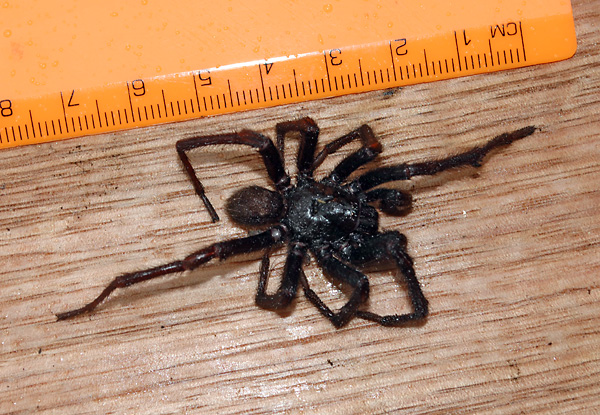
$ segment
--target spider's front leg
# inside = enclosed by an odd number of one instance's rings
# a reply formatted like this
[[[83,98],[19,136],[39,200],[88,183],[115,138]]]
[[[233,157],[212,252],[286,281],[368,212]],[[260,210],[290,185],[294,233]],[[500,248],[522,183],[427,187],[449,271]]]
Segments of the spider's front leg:
[[[485,156],[494,149],[505,146],[532,134],[538,129],[534,126],[530,126],[508,133],[501,134],[480,147],[476,147],[462,153],[441,159],[418,163],[406,164],[400,164],[387,167],[376,168],[365,173],[354,180],[349,184],[349,188],[353,191],[359,193],[373,188],[377,186],[388,182],[402,180],[407,180],[415,176],[433,175],[449,169],[470,165],[474,167],[479,167]]]
[[[266,231],[248,237],[228,240],[211,245],[188,256],[182,260],[136,272],[124,274],[112,280],[99,296],[81,308],[57,314],[57,320],[68,319],[93,310],[116,289],[130,286],[137,283],[166,275],[195,269],[215,258],[223,260],[230,256],[264,250],[280,242],[285,236],[285,230],[281,227],[274,227]]]
[[[217,222],[219,217],[214,208],[205,194],[204,188],[197,176],[195,171],[187,155],[187,151],[203,146],[223,144],[233,144],[246,145],[258,149],[268,173],[276,188],[281,189],[287,186],[290,180],[288,175],[286,174],[284,164],[279,152],[273,143],[268,137],[250,130],[244,130],[238,133],[198,137],[181,140],[176,143],[176,147],[178,154],[191,181],[197,194],[201,199],[205,205],[210,215],[213,222]]]

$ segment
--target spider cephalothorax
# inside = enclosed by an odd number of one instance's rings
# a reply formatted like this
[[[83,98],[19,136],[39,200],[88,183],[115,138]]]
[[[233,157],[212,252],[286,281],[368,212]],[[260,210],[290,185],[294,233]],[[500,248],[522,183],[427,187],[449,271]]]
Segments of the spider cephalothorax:
[[[428,303],[421,290],[413,268],[413,262],[406,249],[406,236],[396,231],[379,232],[378,209],[387,214],[404,214],[410,211],[412,199],[409,193],[379,185],[420,175],[433,175],[447,169],[468,165],[477,167],[491,150],[532,134],[536,128],[530,126],[496,137],[484,145],[456,155],[433,161],[374,168],[348,181],[349,176],[360,167],[375,159],[383,149],[370,128],[365,125],[329,143],[316,153],[319,130],[312,118],[276,124],[277,144],[264,135],[248,130],[237,133],[191,138],[177,142],[177,151],[197,193],[204,203],[213,221],[218,222],[219,218],[185,152],[202,146],[222,144],[239,144],[254,147],[259,151],[274,189],[255,186],[244,187],[227,199],[226,210],[233,220],[242,225],[262,229],[246,237],[219,242],[193,253],[184,259],[141,271],[125,274],[114,279],[96,299],[81,308],[57,315],[58,319],[66,319],[92,310],[115,289],[165,275],[194,269],[215,258],[223,259],[236,254],[263,251],[258,288],[255,300],[260,307],[275,310],[287,307],[296,295],[298,284],[302,285],[306,297],[337,327],[341,327],[355,317],[373,321],[386,326],[395,326],[424,319],[428,313]],[[369,296],[369,280],[361,270],[368,264],[381,261],[392,262],[405,279],[414,311],[404,314],[379,315],[362,309]],[[346,304],[337,311],[331,310],[310,287],[302,269],[306,255],[312,255],[323,270],[335,280],[350,287],[352,291]],[[272,294],[266,293],[271,247],[283,244],[289,246],[280,287]],[[283,160],[284,138],[291,130],[300,133],[300,143],[297,159],[298,179],[294,183],[286,172]],[[316,180],[312,174],[326,157],[354,140],[360,140],[361,147],[344,158],[324,179]]]

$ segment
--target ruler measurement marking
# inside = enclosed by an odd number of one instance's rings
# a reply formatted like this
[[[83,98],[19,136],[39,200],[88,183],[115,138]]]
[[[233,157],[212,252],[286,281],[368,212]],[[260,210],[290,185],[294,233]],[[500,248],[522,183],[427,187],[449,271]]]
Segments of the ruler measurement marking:
[[[395,63],[394,55],[392,47],[392,41],[389,41],[390,56],[391,60],[392,70],[394,77],[394,81],[397,81],[397,79]]]
[[[66,113],[64,101],[63,94],[61,90],[60,94],[62,106],[63,114],[66,126],[67,126],[67,133],[69,132],[68,130],[68,126]],[[71,97],[72,99],[72,96]],[[62,134],[62,131],[61,132]]]
[[[234,105],[232,92],[230,80],[228,79],[227,81],[229,94],[231,105],[232,108]],[[239,99],[238,101],[238,106],[239,104]]]
[[[201,112],[201,108],[200,103],[198,91],[196,80],[196,76],[193,74],[192,73],[193,84],[198,107],[198,111]]]
[[[100,128],[102,128],[101,116],[100,113],[98,100],[96,99],[95,101],[96,105],[97,113],[99,121]]]
[[[525,46],[524,37],[522,29],[522,23],[523,22],[519,21],[519,30],[521,39],[521,43],[523,51],[523,58],[525,62],[527,61],[526,57]]]
[[[131,111],[132,115],[132,121],[135,122],[134,111],[132,102],[131,98],[131,94],[129,85],[129,81],[127,81],[126,86],[127,86],[128,98]]]
[[[454,32],[454,36],[456,48],[457,57],[459,68],[459,72],[463,70],[462,69],[460,59],[460,53],[457,36],[457,32],[455,30]]]
[[[238,78],[237,66],[223,70],[205,69],[192,72],[192,86],[186,75],[174,83],[170,76],[153,78],[145,83],[142,79],[110,85],[106,95],[94,95],[100,88],[89,91],[76,89],[60,90],[60,108],[54,94],[54,104],[44,107],[43,117],[36,108],[29,108],[11,119],[16,104],[7,99],[0,102],[1,112],[0,122],[16,120],[13,125],[1,125],[0,143],[51,141],[83,132],[89,133],[120,130],[133,124],[144,126],[166,121],[194,118],[193,114],[204,115],[232,112],[254,106],[263,107],[283,104],[297,100],[321,98],[418,83],[484,72],[526,66],[527,54],[523,25],[530,27],[528,19],[496,22],[486,26],[464,29],[451,30],[434,39],[433,47],[428,39],[403,38],[355,46],[350,52],[337,48],[293,56],[287,60],[263,61],[246,65],[250,72],[246,72]],[[161,95],[148,95],[148,83],[159,85],[154,90]],[[258,78],[250,66],[258,66]],[[321,54],[324,66],[318,62]],[[88,100],[96,105],[84,105]],[[142,103],[149,98],[155,102]],[[539,43],[540,36],[535,37],[531,36]],[[198,86],[210,86],[206,90]],[[64,98],[70,90],[69,99]]]
[[[490,58],[492,67],[494,67],[494,58],[493,51],[491,43],[491,39],[488,39],[489,50],[490,54]]]
[[[162,98],[163,108],[164,106],[165,117],[168,117],[168,111],[166,102],[165,93],[164,89],[161,89]],[[159,118],[160,116],[160,107],[159,109]]]
[[[361,86],[365,86],[364,81],[362,67],[361,59],[358,59],[359,70],[361,81]]]
[[[266,93],[264,85],[264,81],[261,68],[261,67],[260,63],[258,66],[260,78],[263,94],[264,101],[266,101],[267,100],[266,95]]]
[[[299,96],[299,92],[298,87],[297,77],[295,67],[292,72],[293,74],[294,81],[296,93],[296,96]]]
[[[33,111],[29,110],[29,116],[32,128],[33,133],[33,137],[36,138],[35,129],[33,118],[32,112]]]
[[[328,83],[330,93],[331,92],[332,92],[331,80],[330,78],[329,69],[327,61],[327,57],[326,52],[325,50],[323,53],[325,64],[326,71]]]

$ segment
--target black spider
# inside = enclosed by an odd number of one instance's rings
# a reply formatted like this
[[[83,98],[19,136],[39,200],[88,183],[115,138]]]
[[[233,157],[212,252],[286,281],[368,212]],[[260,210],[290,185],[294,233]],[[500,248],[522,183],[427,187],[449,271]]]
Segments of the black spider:
[[[376,168],[348,181],[349,174],[376,158],[383,149],[369,126],[365,125],[329,143],[315,156],[319,128],[311,118],[276,124],[277,146],[266,136],[246,129],[238,133],[189,138],[176,143],[177,151],[197,193],[207,208],[214,223],[219,220],[186,154],[188,150],[204,146],[228,144],[247,145],[259,151],[275,191],[257,186],[243,188],[228,199],[225,208],[233,220],[242,225],[267,229],[249,236],[216,243],[198,251],[181,260],[115,278],[96,299],[81,308],[56,315],[60,321],[92,310],[114,290],[150,279],[178,272],[192,270],[215,258],[224,259],[234,255],[259,251],[264,251],[255,303],[264,309],[279,310],[288,306],[296,295],[298,283],[302,285],[305,295],[335,327],[342,327],[355,316],[387,326],[395,326],[423,319],[428,315],[428,302],[422,292],[413,268],[413,262],[406,250],[406,237],[397,231],[379,232],[377,205],[384,213],[399,214],[407,213],[411,206],[411,196],[407,192],[378,186],[388,182],[409,179],[414,176],[431,175],[452,168],[467,165],[478,167],[491,150],[532,134],[537,129],[531,126],[498,136],[484,145],[457,155],[433,161]],[[391,261],[404,276],[414,312],[398,315],[379,315],[359,309],[369,297],[369,280],[359,267],[383,261]],[[346,304],[336,312],[332,311],[309,286],[301,267],[309,251],[323,270],[334,279],[353,288]],[[281,284],[274,294],[266,294],[270,248],[285,243],[289,246]],[[326,157],[354,140],[360,140],[362,147],[342,160],[323,180],[315,181],[313,173]],[[286,172],[283,160],[284,138],[291,131],[299,132],[300,142],[297,159],[298,175],[296,184],[292,184]]]

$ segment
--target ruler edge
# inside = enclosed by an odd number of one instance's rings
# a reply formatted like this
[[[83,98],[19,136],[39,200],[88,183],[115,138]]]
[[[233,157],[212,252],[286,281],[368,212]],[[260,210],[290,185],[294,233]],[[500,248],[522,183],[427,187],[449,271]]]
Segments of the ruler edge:
[[[287,102],[276,102],[260,106],[256,108],[239,108],[235,110],[192,116],[183,119],[161,120],[152,122],[151,124],[135,126],[121,125],[103,131],[69,134],[58,137],[54,136],[46,140],[33,142],[19,141],[15,140],[6,142],[0,142],[0,150],[31,145],[39,145],[77,138],[106,134],[112,134],[142,128],[150,128],[175,123],[198,120],[203,118],[249,111],[272,108],[287,105],[295,105],[299,103],[326,99],[337,98],[342,96],[373,92],[416,85],[461,78],[527,68],[534,68],[539,65],[555,63],[570,59],[577,53],[578,43],[572,7],[570,3],[570,14],[561,15],[568,17],[572,31],[569,37],[569,47],[565,49],[564,54],[551,59],[538,62],[496,69],[489,69],[478,73],[460,74],[448,77],[420,79],[416,82],[407,83],[383,87],[375,86],[371,89],[356,91],[347,91],[343,93],[313,98],[301,98]],[[152,77],[143,79],[149,81],[162,81],[189,76],[194,76],[200,72],[208,70],[218,72],[230,69],[258,67],[262,64],[293,60],[299,58],[320,56],[333,49],[326,49],[319,52],[308,52],[295,55],[283,56],[234,64],[228,64],[206,69],[201,69]],[[92,91],[114,86],[125,87],[130,81],[119,81],[99,86],[79,89],[73,91]],[[355,47],[360,48],[380,46],[392,42],[389,40],[343,47],[346,49]],[[32,98],[24,98],[23,101],[30,100],[41,100],[61,94],[62,97],[62,91],[59,91]],[[15,124],[6,128],[14,128]]]

